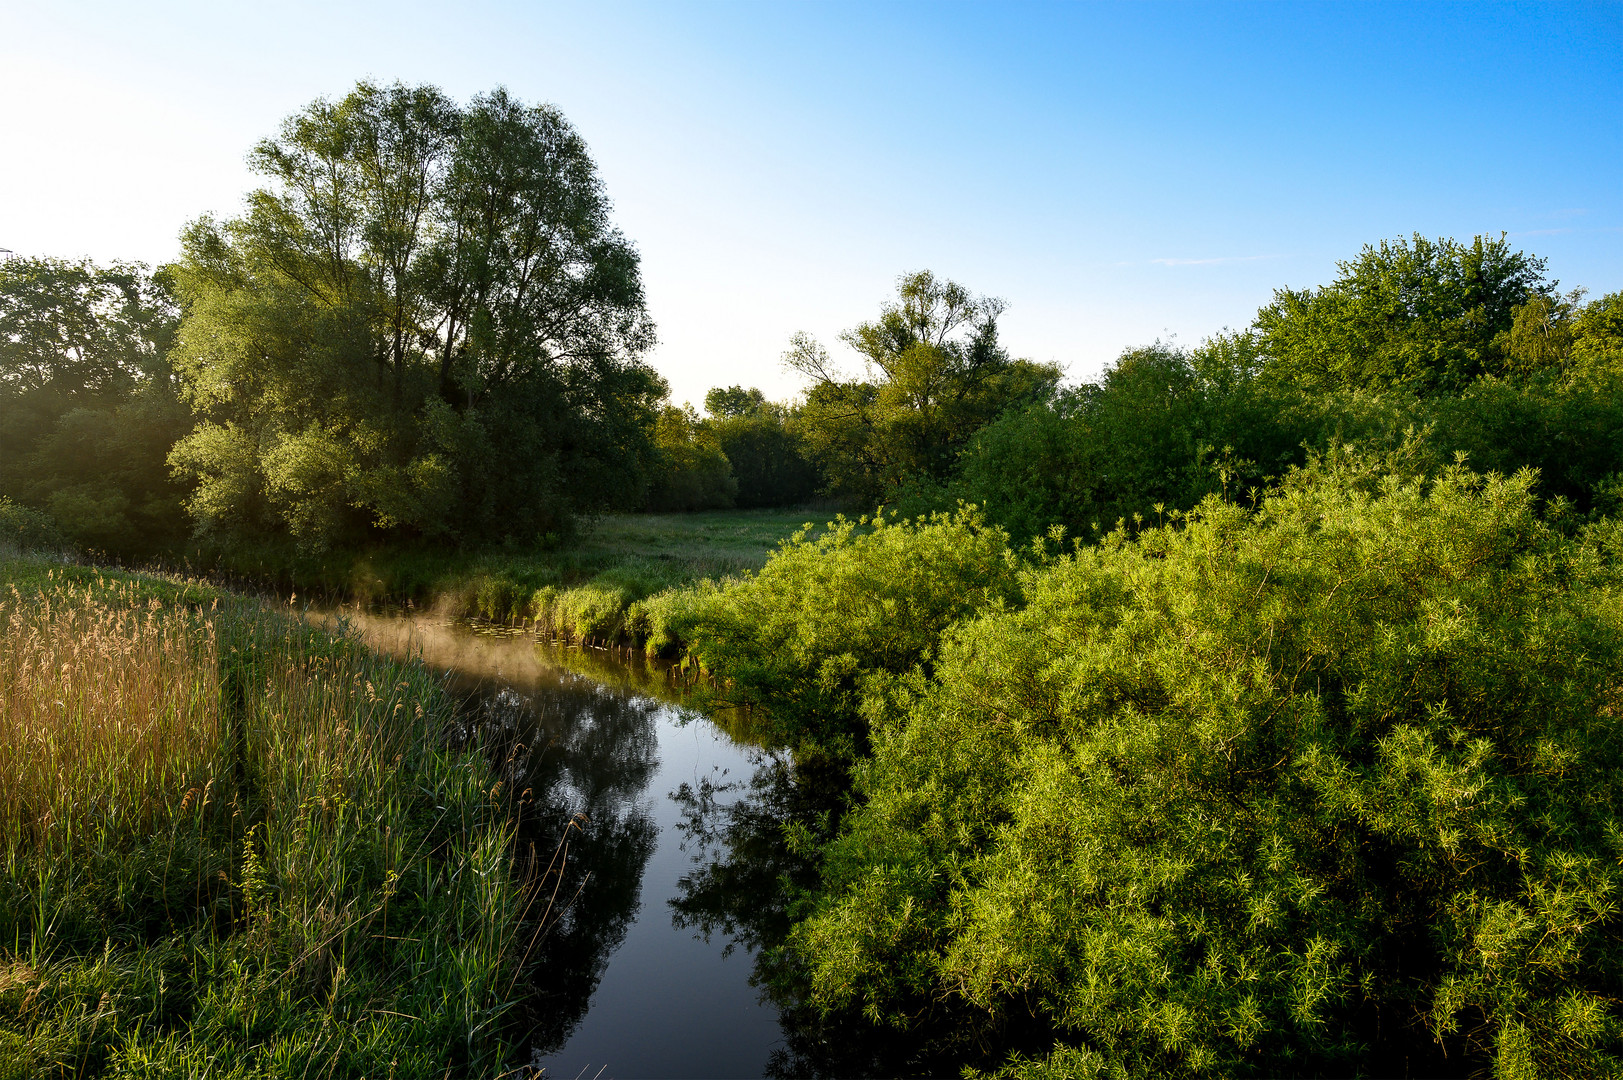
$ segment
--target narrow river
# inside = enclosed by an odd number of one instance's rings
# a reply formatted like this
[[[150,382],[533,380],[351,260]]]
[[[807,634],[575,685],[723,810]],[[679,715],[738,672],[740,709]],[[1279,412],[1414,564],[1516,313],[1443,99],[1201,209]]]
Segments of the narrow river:
[[[750,791],[752,777],[781,763],[730,736],[719,725],[653,696],[661,673],[601,654],[561,653],[527,635],[417,615],[378,615],[345,611],[342,616],[377,649],[415,657],[449,675],[475,723],[502,731],[520,746],[509,768],[509,781],[531,793],[519,840],[534,844],[545,861],[567,840],[567,859],[553,909],[554,923],[532,949],[541,986],[530,1006],[532,1061],[545,1077],[560,1080],[760,1076],[783,1069],[785,1040],[778,1011],[750,984],[753,951],[721,930],[706,934],[679,907],[703,886],[705,823]]]

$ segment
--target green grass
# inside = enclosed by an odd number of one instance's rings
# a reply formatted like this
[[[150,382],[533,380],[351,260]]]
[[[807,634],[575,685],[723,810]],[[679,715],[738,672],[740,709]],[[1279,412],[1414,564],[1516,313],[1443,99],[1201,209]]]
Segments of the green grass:
[[[600,519],[582,534],[580,551],[623,558],[638,557],[676,561],[713,572],[695,573],[694,577],[714,577],[764,565],[767,555],[783,540],[804,525],[820,526],[830,514],[801,510],[745,510],[680,514],[616,515]]]
[[[527,895],[513,867],[506,814],[484,756],[446,743],[454,707],[439,678],[265,608],[182,582],[11,557],[0,566],[0,1077],[382,1077],[495,1075],[507,1061],[515,1036],[509,1008],[525,987],[518,968]]]
[[[777,546],[805,526],[821,527],[830,513],[805,510],[755,510],[651,515],[610,515],[584,523],[577,535],[553,549],[461,551],[419,546],[363,552],[330,552],[317,556],[280,548],[234,549],[211,562],[225,576],[297,593],[360,603],[409,603],[453,616],[478,617],[506,623],[532,623],[546,633],[580,642],[641,644],[652,635],[660,641],[658,613],[648,611],[648,601],[708,581],[722,580],[760,569]]]
[[[60,588],[77,587],[98,598],[117,598],[121,602],[145,604],[155,600],[165,606],[205,606],[227,597],[225,590],[196,580],[148,574],[127,574],[94,566],[0,550],[0,587],[14,587],[24,593],[53,591]]]

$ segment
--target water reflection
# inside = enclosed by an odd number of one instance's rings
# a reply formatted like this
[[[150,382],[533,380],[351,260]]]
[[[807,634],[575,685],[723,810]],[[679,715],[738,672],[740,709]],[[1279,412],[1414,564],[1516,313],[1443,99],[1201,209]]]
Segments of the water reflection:
[[[529,966],[543,974],[529,1003],[532,1049],[543,1056],[561,1048],[584,1018],[611,956],[622,944],[639,908],[643,874],[657,843],[658,827],[642,796],[659,764],[655,701],[616,694],[582,677],[562,673],[543,687],[527,692],[508,687],[495,694],[470,693],[465,706],[491,744],[510,746],[503,781],[520,794],[519,846],[556,871],[544,879],[547,896],[546,926],[529,950]]]
[[[740,795],[732,781],[753,772],[749,749],[706,720],[682,714],[679,689],[668,684],[659,668],[592,653],[556,652],[519,633],[477,632],[468,625],[346,611],[344,618],[375,645],[443,670],[463,702],[465,733],[500,751],[501,780],[519,803],[519,853],[561,870],[537,896],[536,913],[553,904],[547,926],[528,947],[535,991],[527,1006],[533,1064],[548,1077],[614,1076],[760,1076],[781,1036],[775,1010],[749,983],[754,939],[738,939],[747,949],[733,959],[733,936],[714,943],[668,921],[666,902],[682,894],[681,879],[694,867],[672,791],[710,791],[710,811],[722,812]]]

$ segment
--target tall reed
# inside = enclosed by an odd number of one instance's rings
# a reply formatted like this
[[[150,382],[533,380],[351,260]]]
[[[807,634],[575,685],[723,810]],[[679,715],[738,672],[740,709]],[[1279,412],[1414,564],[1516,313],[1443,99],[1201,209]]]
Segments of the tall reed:
[[[157,600],[139,603],[132,582],[102,590],[66,585],[42,596],[27,598],[13,585],[0,600],[0,833],[9,845],[8,856],[54,844],[146,833],[206,784],[219,766],[220,736],[216,621],[213,613],[165,612]]]
[[[142,578],[43,571],[31,586],[0,592],[0,1065],[0,1077],[124,1074],[342,1076],[485,1075],[501,1067],[514,1036],[507,1018],[518,981],[524,896],[494,775],[480,753],[449,738],[455,712],[440,680],[422,668],[377,656],[346,635],[323,633],[288,615],[242,602],[166,603]]]

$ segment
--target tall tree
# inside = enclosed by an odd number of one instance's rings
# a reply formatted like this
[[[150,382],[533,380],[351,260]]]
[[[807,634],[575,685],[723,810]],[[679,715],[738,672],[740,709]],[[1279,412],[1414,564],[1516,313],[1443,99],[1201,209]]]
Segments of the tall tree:
[[[1333,283],[1320,289],[1277,289],[1273,301],[1259,311],[1255,322],[1270,375],[1312,389],[1382,389],[1400,387],[1422,394],[1459,391],[1480,376],[1512,373],[1518,365],[1508,343],[1517,307],[1536,297],[1553,297],[1555,283],[1545,279],[1545,260],[1511,249],[1505,238],[1476,237],[1468,245],[1449,239],[1431,240],[1419,235],[1366,247],[1358,258],[1338,264],[1339,275]]]
[[[863,358],[867,378],[852,378],[837,371],[823,347],[808,335],[796,335],[784,362],[811,381],[802,420],[809,446],[836,487],[866,498],[878,498],[910,477],[941,481],[953,471],[958,455],[972,434],[1009,407],[1026,405],[1051,393],[1061,376],[1058,367],[1011,359],[998,340],[997,320],[1006,305],[999,299],[975,296],[960,285],[922,270],[899,278],[897,302],[884,304],[879,318],[844,333],[840,339]]]
[[[650,427],[664,384],[640,359],[653,341],[634,249],[610,222],[610,207],[583,141],[555,108],[522,104],[500,89],[459,106],[431,87],[361,85],[339,102],[316,101],[254,150],[249,162],[272,183],[251,195],[245,216],[225,223],[204,219],[188,229],[177,277],[188,307],[175,360],[199,426],[174,449],[173,464],[199,484],[191,506],[204,528],[283,531],[315,546],[377,530],[474,539],[547,531],[575,512],[629,503],[640,496]]]

